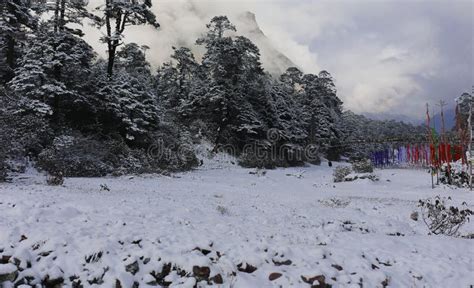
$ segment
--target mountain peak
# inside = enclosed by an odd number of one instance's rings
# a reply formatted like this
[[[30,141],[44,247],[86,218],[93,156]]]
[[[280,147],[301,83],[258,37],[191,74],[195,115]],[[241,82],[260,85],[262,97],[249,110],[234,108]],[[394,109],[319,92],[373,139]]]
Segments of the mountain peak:
[[[251,33],[259,35],[264,36],[264,34],[259,25],[257,21],[256,16],[255,14],[249,11],[244,12],[238,15],[237,20],[238,26],[239,24],[238,30],[241,29],[247,32],[247,33]]]
[[[249,11],[247,11],[238,15],[235,20],[238,32],[252,40],[260,49],[262,61],[264,66],[271,74],[278,75],[286,71],[287,68],[296,66],[288,57],[281,52],[277,50],[272,42],[261,29],[259,25],[255,14]]]

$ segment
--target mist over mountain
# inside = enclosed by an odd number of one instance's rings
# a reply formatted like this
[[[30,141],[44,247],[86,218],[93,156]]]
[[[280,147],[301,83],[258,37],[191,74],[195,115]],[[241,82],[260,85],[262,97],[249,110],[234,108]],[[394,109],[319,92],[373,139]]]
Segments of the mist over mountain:
[[[192,1],[185,2],[179,1],[175,2],[167,2],[155,4],[152,8],[161,26],[158,30],[148,26],[129,27],[125,34],[124,43],[136,42],[149,47],[146,55],[152,66],[157,67],[170,60],[173,51],[172,47],[186,47],[191,49],[196,58],[200,59],[205,51],[202,47],[195,45],[195,41],[205,33],[207,24],[213,16],[225,14],[237,28],[236,35],[242,35],[250,39],[259,47],[264,68],[272,74],[278,75],[283,73],[289,67],[298,66],[286,55],[277,50],[274,43],[265,34],[260,27],[255,14],[251,12],[238,12],[221,8],[215,10],[203,5],[198,5]],[[88,27],[84,27],[86,32],[85,38],[102,57],[106,54],[106,47],[98,41],[102,35],[98,30]],[[94,10],[102,2],[94,0],[89,2],[89,9]]]
[[[250,12],[246,12],[241,14],[236,18],[237,28],[244,35],[253,41],[260,49],[262,58],[262,62],[265,68],[272,73],[276,74],[280,74],[285,71],[288,67],[292,67],[297,66],[285,55],[276,49],[275,50],[274,46],[272,42],[264,33],[260,28],[258,23],[256,19],[256,15]]]

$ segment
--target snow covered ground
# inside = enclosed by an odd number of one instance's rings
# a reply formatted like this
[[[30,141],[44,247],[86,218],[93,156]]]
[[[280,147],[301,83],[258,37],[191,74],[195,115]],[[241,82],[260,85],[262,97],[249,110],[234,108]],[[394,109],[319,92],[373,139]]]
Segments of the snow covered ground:
[[[410,219],[410,214],[417,210],[417,200],[438,195],[451,197],[455,203],[466,202],[472,210],[473,194],[466,190],[441,187],[431,190],[429,175],[423,170],[377,170],[380,181],[360,180],[348,183],[332,183],[332,169],[326,165],[300,168],[270,170],[264,175],[249,174],[255,169],[245,169],[230,165],[207,165],[197,170],[168,176],[153,175],[115,178],[87,178],[66,179],[63,187],[46,186],[44,176],[19,177],[13,183],[0,185],[0,264],[0,279],[14,278],[51,287],[62,282],[67,287],[128,287],[166,285],[186,287],[213,285],[217,287],[310,287],[310,282],[316,287],[391,287],[468,287],[474,284],[473,262],[474,240],[430,235],[423,221]],[[473,223],[468,223],[460,233],[466,234],[474,232]],[[3,282],[4,287],[12,286],[11,282]]]

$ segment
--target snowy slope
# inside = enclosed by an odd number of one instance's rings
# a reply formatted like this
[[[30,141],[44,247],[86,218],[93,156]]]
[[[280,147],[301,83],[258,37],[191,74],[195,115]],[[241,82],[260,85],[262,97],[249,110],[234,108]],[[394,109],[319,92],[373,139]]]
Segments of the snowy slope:
[[[472,209],[472,195],[467,190],[442,188],[431,190],[429,176],[420,170],[387,170],[377,171],[381,179],[378,183],[365,180],[348,183],[332,184],[332,169],[326,166],[271,170],[264,175],[248,174],[255,170],[243,169],[224,161],[222,165],[206,164],[198,170],[166,177],[152,175],[136,177],[81,179],[67,179],[63,188],[46,186],[42,177],[31,177],[0,186],[0,262],[11,264],[0,264],[0,278],[16,269],[15,262],[24,270],[15,272],[18,279],[29,275],[32,283],[52,283],[64,281],[67,287],[79,282],[86,287],[133,287],[134,281],[142,286],[167,284],[173,287],[193,287],[199,279],[198,287],[213,284],[217,287],[311,287],[307,282],[330,284],[335,287],[468,287],[474,283],[473,270],[474,241],[468,239],[428,235],[424,222],[410,220],[410,214],[415,211],[418,199],[436,195],[451,196],[456,203],[467,202]],[[461,233],[473,233],[473,224],[467,224]],[[104,183],[111,191],[100,191]]]

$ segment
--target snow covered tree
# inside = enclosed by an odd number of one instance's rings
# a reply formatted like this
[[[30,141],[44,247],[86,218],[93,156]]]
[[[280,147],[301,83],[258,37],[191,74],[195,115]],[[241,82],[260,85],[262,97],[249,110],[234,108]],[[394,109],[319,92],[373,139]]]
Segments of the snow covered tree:
[[[108,62],[107,69],[107,73],[110,78],[113,74],[117,48],[124,43],[122,43],[123,34],[127,26],[136,25],[142,25],[149,24],[156,28],[160,26],[156,20],[156,17],[150,9],[152,5],[151,0],[138,1],[136,0],[123,0],[119,1],[113,0],[106,0],[105,5],[96,8],[103,11],[104,15],[101,19],[96,19],[95,23],[99,28],[106,27],[106,35],[100,39],[102,42],[107,44]]]
[[[120,67],[125,69],[128,72],[134,74],[138,77],[140,75],[144,77],[151,78],[150,63],[146,59],[145,52],[148,47],[145,45],[140,47],[137,43],[128,43],[121,48],[117,53],[118,63]]]
[[[61,32],[65,32],[73,34],[82,37],[84,34],[82,30],[76,27],[79,26],[83,26],[84,19],[87,19],[99,21],[99,18],[87,10],[88,0],[53,0],[49,1],[45,1],[41,10],[50,12],[51,17],[46,21],[51,28],[53,32],[57,33]],[[68,26],[69,24],[73,24],[75,28]]]
[[[307,124],[308,138],[309,143],[320,145],[326,152],[331,144],[331,141],[339,137],[336,124],[341,113],[341,108],[342,102],[337,98],[332,80],[327,72],[322,72],[319,76],[311,74],[304,75],[302,79],[302,92],[299,96],[299,100],[303,110],[303,116],[304,120]]]
[[[463,115],[468,116],[469,114],[469,107],[471,104],[474,105],[474,96],[466,92],[456,99],[456,103],[458,104],[459,108],[459,113]]]
[[[96,65],[92,74],[95,80],[93,86],[94,96],[97,100],[96,115],[99,130],[105,134],[118,133],[130,143],[139,146],[146,145],[150,140],[148,137],[150,132],[156,129],[159,122],[159,110],[156,98],[149,86],[140,79],[129,73],[123,68],[116,71],[116,74],[111,78],[104,76],[101,71],[104,63],[100,65]]]
[[[192,83],[194,79],[198,80],[197,77],[197,73],[199,73],[199,66],[194,57],[190,49],[183,47],[177,49],[173,47],[174,52],[171,58],[174,60],[176,69],[176,78],[175,76],[177,92],[176,92],[177,102],[175,99],[175,104],[179,107],[181,101],[187,100],[194,87]]]
[[[199,65],[196,61],[190,49],[184,47],[178,48],[173,47],[174,53],[171,55],[172,61],[164,64],[157,70],[156,82],[157,92],[164,107],[177,116],[181,107],[193,91],[198,81],[198,75]]]
[[[289,87],[287,82],[278,81],[271,78],[267,78],[267,93],[270,98],[265,105],[266,110],[270,113],[264,118],[267,119],[267,123],[270,127],[275,128],[281,131],[280,137],[285,141],[297,144],[303,144],[308,135],[305,127],[305,123],[302,116],[301,108],[294,97],[292,87]]]
[[[470,112],[470,105],[474,106],[474,96],[468,93],[464,93],[456,99],[457,106],[456,107],[456,124],[455,128],[457,133],[457,137],[459,142],[462,146],[462,153],[463,157],[467,157],[465,151],[467,151],[471,140],[471,133],[470,128],[468,125],[469,114]]]
[[[64,117],[71,111],[75,111],[74,102],[83,97],[82,91],[87,84],[82,80],[87,79],[88,70],[94,57],[93,49],[83,40],[67,33],[55,33],[46,31],[40,33],[29,41],[19,65],[15,72],[16,75],[8,85],[17,96],[20,106],[24,112],[31,112],[41,117],[50,118],[58,126],[63,124]]]
[[[293,67],[289,67],[280,77],[280,81],[284,83],[286,83],[293,89],[297,89],[299,88],[295,85],[301,85],[302,82],[303,72],[298,69],[299,68]]]
[[[263,75],[258,48],[248,39],[240,36],[234,39],[226,34],[237,31],[226,16],[217,16],[212,19],[209,25],[207,34],[196,42],[200,45],[204,45],[207,50],[202,61],[203,69],[208,78],[207,87],[202,95],[195,95],[191,101],[200,109],[194,109],[202,112],[209,117],[207,121],[213,125],[215,130],[215,140],[213,141],[216,145],[226,143],[239,143],[246,142],[246,139],[258,136],[262,123],[247,98],[254,94],[258,78]]]
[[[4,83],[8,82],[13,76],[13,71],[17,65],[16,61],[20,55],[19,50],[20,43],[25,40],[28,29],[35,29],[39,20],[33,13],[31,2],[24,0],[3,0],[0,4],[0,39],[2,44],[0,46],[0,72],[2,73],[0,76]]]
[[[181,97],[178,92],[177,77],[177,70],[170,61],[161,65],[157,70],[155,78],[155,84],[156,88],[157,96],[159,100],[167,111],[175,110],[174,115],[180,104]]]
[[[355,159],[365,158],[370,156],[370,152],[377,151],[387,148],[391,141],[397,140],[401,143],[421,143],[426,141],[426,127],[421,125],[417,126],[393,120],[388,120],[382,121],[369,119],[364,116],[356,114],[351,111],[345,111],[342,115],[339,125],[340,137],[338,138],[342,145],[345,155]]]

